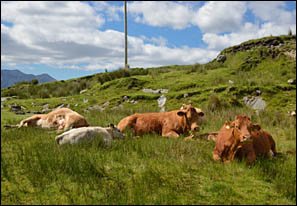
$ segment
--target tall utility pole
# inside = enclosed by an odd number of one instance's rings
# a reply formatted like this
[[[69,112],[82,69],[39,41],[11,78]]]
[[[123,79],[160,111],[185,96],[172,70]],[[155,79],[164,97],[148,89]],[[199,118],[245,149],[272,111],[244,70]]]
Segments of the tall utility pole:
[[[126,1],[124,1],[124,5],[125,21],[125,69],[128,69],[129,68],[128,64],[127,51],[127,6]]]

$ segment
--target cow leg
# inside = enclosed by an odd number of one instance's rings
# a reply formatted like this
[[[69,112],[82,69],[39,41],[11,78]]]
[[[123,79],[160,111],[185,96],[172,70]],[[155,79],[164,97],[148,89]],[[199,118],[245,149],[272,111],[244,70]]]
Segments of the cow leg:
[[[22,120],[18,126],[18,128],[22,127],[23,126],[27,126],[25,127],[31,126],[35,126],[37,125],[37,121],[42,117],[39,115],[34,115],[24,120]]]
[[[193,134],[189,136],[184,138],[185,141],[192,140],[192,139],[194,136],[194,134]]]
[[[273,155],[272,156],[278,155],[277,154],[276,150],[276,146],[275,142],[271,136],[269,136],[269,138],[271,146],[271,150],[269,151],[272,151]]]
[[[217,152],[215,150],[213,153],[213,159],[216,161],[220,161],[221,159],[221,158]]]
[[[233,161],[236,154],[242,147],[242,145],[239,145],[235,150],[232,155],[231,157],[231,161]]]
[[[253,149],[252,151],[250,151],[247,155],[246,159],[246,163],[249,165],[253,164],[256,159],[256,155]]]
[[[162,132],[162,136],[173,138],[176,138],[174,139],[179,138],[179,134],[173,131],[167,131],[169,132],[163,131]]]

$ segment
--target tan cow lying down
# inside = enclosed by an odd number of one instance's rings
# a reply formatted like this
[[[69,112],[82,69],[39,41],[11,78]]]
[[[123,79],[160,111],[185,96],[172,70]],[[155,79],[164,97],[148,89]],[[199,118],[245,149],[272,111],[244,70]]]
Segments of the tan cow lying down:
[[[56,128],[59,130],[57,131],[63,130],[65,131],[72,128],[85,127],[89,126],[89,124],[83,116],[72,110],[67,108],[61,108],[53,111],[47,114],[37,114],[30,117],[26,119],[21,121],[18,127],[39,126],[42,128]]]
[[[110,145],[113,139],[116,138],[124,138],[123,134],[122,134],[118,128],[114,127],[114,125],[110,123],[110,126],[106,128],[95,126],[97,127],[84,127],[72,129],[63,133],[55,138],[57,142],[59,145],[68,144],[72,144],[77,143],[83,140],[92,140],[93,138],[100,137],[106,145]]]
[[[270,134],[262,129],[261,129],[260,125],[257,124],[253,124],[251,130],[251,140],[239,146],[237,151],[235,157],[241,160],[241,159],[245,159],[248,164],[252,164],[256,159],[258,156],[262,155],[265,157],[273,156],[278,154],[278,152],[276,152],[276,149],[275,142]]]
[[[270,134],[262,130],[258,124],[252,124],[249,117],[243,115],[235,116],[235,121],[231,122],[227,121],[225,123],[218,133],[216,140],[216,145],[213,152],[213,157],[216,161],[220,160],[223,162],[231,162],[236,157],[240,159],[245,158],[248,164],[253,163],[258,155],[263,154],[268,156],[271,150],[274,153],[276,153],[275,147],[275,143]]]
[[[132,129],[133,133],[137,135],[145,133],[156,133],[163,136],[178,138],[182,134],[187,134],[191,131],[198,132],[200,129],[197,122],[204,114],[202,111],[190,105],[185,105],[184,107],[185,109],[170,111],[171,112],[148,113],[142,113],[144,114],[136,113],[124,118],[119,122],[118,127],[122,133],[124,131],[129,127]]]

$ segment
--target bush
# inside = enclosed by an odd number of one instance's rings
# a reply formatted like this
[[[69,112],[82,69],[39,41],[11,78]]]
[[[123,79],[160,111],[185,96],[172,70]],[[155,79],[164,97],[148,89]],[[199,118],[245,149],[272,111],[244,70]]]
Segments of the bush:
[[[31,84],[35,85],[39,83],[38,79],[33,79],[31,82]]]

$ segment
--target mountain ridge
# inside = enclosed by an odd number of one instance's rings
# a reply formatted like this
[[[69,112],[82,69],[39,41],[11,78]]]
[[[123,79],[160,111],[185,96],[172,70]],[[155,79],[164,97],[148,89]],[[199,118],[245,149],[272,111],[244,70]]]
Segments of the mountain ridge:
[[[24,81],[31,81],[34,79],[38,79],[39,84],[40,83],[44,83],[47,82],[56,81],[56,79],[45,73],[39,75],[27,74],[22,72],[18,70],[11,70],[1,69],[1,89],[9,87],[19,82]]]

